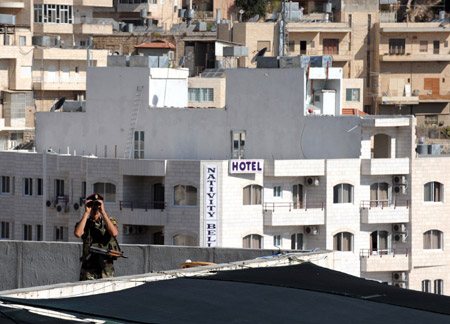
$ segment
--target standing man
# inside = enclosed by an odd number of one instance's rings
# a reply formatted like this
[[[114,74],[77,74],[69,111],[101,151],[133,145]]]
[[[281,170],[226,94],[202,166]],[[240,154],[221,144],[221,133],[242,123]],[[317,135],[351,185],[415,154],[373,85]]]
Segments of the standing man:
[[[82,263],[80,273],[80,280],[89,280],[114,277],[114,268],[113,261],[117,258],[113,256],[92,252],[90,248],[93,247],[116,251],[120,251],[116,237],[118,234],[117,223],[114,218],[109,218],[104,208],[103,197],[99,194],[95,193],[86,198],[85,207],[85,211],[80,221],[76,224],[74,234],[78,238],[82,237],[83,243],[83,251],[81,259]]]

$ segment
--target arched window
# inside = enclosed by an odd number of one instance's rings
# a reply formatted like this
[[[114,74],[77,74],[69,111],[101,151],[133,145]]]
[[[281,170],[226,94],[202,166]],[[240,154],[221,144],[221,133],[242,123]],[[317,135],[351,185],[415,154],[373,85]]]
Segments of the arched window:
[[[373,137],[373,158],[389,158],[391,157],[390,152],[391,154],[391,137],[385,134],[378,134]]]
[[[262,236],[261,236],[257,234],[252,234],[245,236],[243,239],[243,248],[262,248]]]
[[[336,204],[337,203],[352,203],[353,201],[353,185],[346,183],[340,183],[342,184],[335,185],[334,188],[333,202]]]
[[[173,236],[172,241],[173,239],[173,245],[188,246],[196,246],[197,244],[196,239],[194,236],[190,235],[185,235],[180,234]]]
[[[372,232],[370,237],[371,241],[371,249],[372,253],[377,254],[388,254],[389,250],[388,237],[388,232],[386,231],[376,231]]]
[[[389,183],[375,183],[370,186],[370,194],[371,206],[388,206],[389,197],[388,192],[389,185],[387,184]]]
[[[442,249],[443,245],[443,232],[442,232],[438,230],[429,230],[423,234],[423,249]]]
[[[437,279],[435,280],[434,281],[434,293],[437,294],[442,295],[444,294],[443,289],[443,280],[441,279]]]
[[[294,184],[296,185],[293,185],[292,193],[293,201],[293,205],[294,209],[299,209],[303,208],[303,185],[299,184]]]
[[[341,232],[334,235],[333,240],[333,249],[336,251],[353,251],[353,234],[348,232]]]
[[[296,250],[303,250],[304,246],[303,245],[304,243],[303,238],[303,234],[301,233],[296,233],[291,235],[291,249]]]
[[[243,205],[261,205],[262,201],[262,187],[258,185],[249,185],[243,188]]]
[[[197,206],[197,188],[194,187],[189,185],[176,185],[173,190],[174,194],[174,198],[173,202],[175,206]]]
[[[116,201],[116,187],[115,185],[111,183],[98,182],[93,185],[93,193],[97,193],[103,196],[104,198],[104,202],[108,202],[113,203]]]
[[[442,201],[443,193],[443,184],[442,184],[438,182],[429,182],[424,185],[424,201],[433,202],[438,202]]]
[[[422,283],[422,292],[432,293],[431,292],[431,281],[429,280],[423,280]]]

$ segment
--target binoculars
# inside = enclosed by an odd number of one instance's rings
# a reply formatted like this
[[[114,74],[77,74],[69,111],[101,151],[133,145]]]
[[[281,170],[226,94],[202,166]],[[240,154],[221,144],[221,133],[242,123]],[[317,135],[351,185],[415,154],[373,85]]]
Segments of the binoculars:
[[[102,204],[98,201],[90,201],[86,203],[86,206],[89,208],[96,207],[100,207],[101,205]]]

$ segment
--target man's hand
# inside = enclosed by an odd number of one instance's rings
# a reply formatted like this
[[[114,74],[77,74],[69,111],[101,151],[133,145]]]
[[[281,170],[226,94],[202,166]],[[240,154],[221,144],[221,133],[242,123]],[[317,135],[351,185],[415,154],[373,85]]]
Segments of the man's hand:
[[[88,207],[88,204],[94,201],[90,200],[87,200],[86,202],[85,200],[85,212],[89,213],[89,215],[92,209],[92,205],[91,207]]]

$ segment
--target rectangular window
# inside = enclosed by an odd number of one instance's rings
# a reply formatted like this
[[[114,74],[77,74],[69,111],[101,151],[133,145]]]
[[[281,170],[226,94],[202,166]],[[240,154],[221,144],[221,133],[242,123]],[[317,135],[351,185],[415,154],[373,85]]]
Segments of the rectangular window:
[[[31,241],[32,239],[32,225],[24,224],[23,227],[23,240],[26,240]]]
[[[192,102],[213,102],[214,100],[214,89],[212,88],[189,88],[188,91],[189,101]]]
[[[235,159],[243,159],[245,156],[245,146],[246,132],[244,131],[232,131],[232,158]]]
[[[26,36],[19,36],[19,45],[22,46],[26,46]]]
[[[3,221],[1,222],[0,223],[0,239],[10,239],[10,223],[8,222]]]
[[[93,193],[97,193],[103,196],[104,198],[104,202],[107,203],[115,203],[116,199],[116,187],[114,184],[110,183],[102,183],[98,182],[100,183],[95,183],[93,186]]]
[[[37,226],[36,224],[36,241],[42,241],[43,239],[43,229],[42,225],[38,224]]]
[[[428,52],[428,41],[420,41],[420,52]]]
[[[339,39],[323,39],[323,55],[335,55],[339,54]]]
[[[291,53],[295,53],[295,41],[289,41],[289,52]]]
[[[32,178],[24,178],[23,181],[23,196],[32,196]]]
[[[259,51],[265,48],[267,48],[267,52],[271,52],[271,42],[269,41],[257,41],[257,50]]]
[[[36,196],[43,196],[43,180],[42,178],[38,178],[36,182]]]
[[[11,193],[10,178],[9,176],[2,176],[1,179],[1,194],[7,194]]]
[[[281,197],[281,186],[275,186],[273,189],[273,197]]]
[[[281,235],[275,235],[274,237],[273,235],[273,240],[275,248],[276,247],[281,247],[282,244],[282,240]]]
[[[87,184],[84,180],[81,184],[81,198],[85,199],[87,195]]]
[[[433,54],[439,54],[440,50],[439,52],[440,46],[440,42],[438,41],[433,41]]]
[[[43,4],[34,4],[34,22],[39,23],[49,23],[68,24],[72,24],[73,18],[73,7],[69,5],[44,4]]]
[[[350,88],[346,89],[346,101],[351,102],[359,102],[360,100],[360,89],[354,88]]]
[[[42,23],[43,21],[43,5],[41,4],[35,4],[34,7],[34,22],[38,23]]]
[[[134,159],[144,159],[144,131],[135,131],[134,136]]]
[[[55,179],[55,197],[64,196],[64,180],[59,179]]]
[[[54,231],[54,240],[57,241],[64,241],[65,229],[64,227],[60,226],[55,226]]]
[[[424,123],[427,125],[437,125],[438,123],[438,115],[426,115],[425,118]]]
[[[389,39],[389,54],[405,54],[405,39]]]

